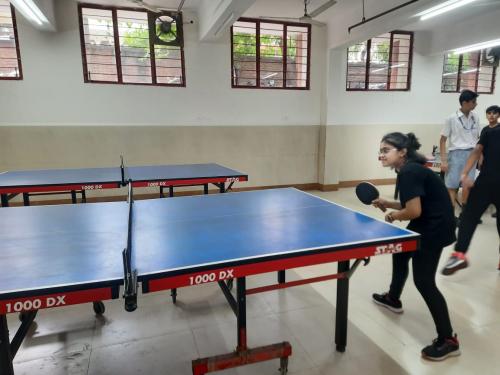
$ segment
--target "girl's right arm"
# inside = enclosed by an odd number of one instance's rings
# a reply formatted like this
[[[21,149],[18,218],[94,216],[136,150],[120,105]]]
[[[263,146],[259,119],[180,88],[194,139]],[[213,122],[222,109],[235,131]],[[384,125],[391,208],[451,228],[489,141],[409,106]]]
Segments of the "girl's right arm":
[[[396,201],[390,201],[382,198],[378,198],[372,202],[373,206],[380,209],[384,212],[389,208],[391,209],[400,210],[402,209],[400,202]]]

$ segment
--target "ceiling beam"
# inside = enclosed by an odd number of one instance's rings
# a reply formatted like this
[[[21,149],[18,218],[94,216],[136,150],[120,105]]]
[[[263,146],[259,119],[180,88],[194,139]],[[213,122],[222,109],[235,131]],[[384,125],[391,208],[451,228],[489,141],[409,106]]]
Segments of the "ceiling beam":
[[[218,40],[227,33],[234,22],[243,15],[244,12],[254,4],[256,0],[202,0],[198,9],[199,27],[199,37],[200,41],[214,41]]]

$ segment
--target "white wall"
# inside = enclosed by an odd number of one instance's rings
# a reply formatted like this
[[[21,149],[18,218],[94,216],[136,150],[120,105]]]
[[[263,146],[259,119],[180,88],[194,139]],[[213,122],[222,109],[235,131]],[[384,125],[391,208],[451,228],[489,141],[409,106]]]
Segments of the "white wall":
[[[441,93],[441,79],[443,59],[442,55],[425,56],[417,52],[419,43],[426,42],[425,38],[428,34],[424,32],[416,32],[411,84],[411,90],[407,92],[366,92],[346,91],[347,52],[344,48],[331,50],[328,56],[327,113],[326,128],[322,134],[324,138],[320,155],[325,154],[324,163],[320,165],[319,177],[323,177],[321,183],[327,185],[356,180],[394,178],[394,172],[381,168],[376,155],[381,137],[391,131],[414,132],[422,143],[421,151],[425,154],[430,154],[433,146],[439,143],[440,131],[445,118],[459,108],[458,93]],[[478,99],[479,104],[476,110],[484,127],[486,121],[484,112],[487,107],[494,104],[500,104],[500,88],[497,87],[493,95],[482,94]]]
[[[496,1],[497,5],[496,9],[486,9],[480,15],[469,17],[453,24],[436,24],[433,28],[432,33],[432,37],[428,39],[428,43],[422,43],[422,53],[426,54],[436,54],[440,55],[443,51],[450,50],[474,44],[479,42],[483,42],[500,38],[500,26],[499,22],[500,18],[500,1]]]
[[[76,1],[57,1],[56,14],[59,31],[55,33],[44,33],[34,29],[19,15],[18,26],[24,81],[0,81],[0,125],[229,125],[320,125],[321,99],[325,73],[325,48],[326,38],[324,29],[314,28],[312,38],[311,90],[271,90],[231,89],[230,40],[228,35],[224,43],[199,43],[197,25],[186,25],[185,35],[186,88],[175,88],[84,83]]]
[[[404,124],[442,124],[446,116],[456,110],[459,106],[457,93],[441,93],[441,83],[443,64],[443,55],[424,56],[416,52],[424,34],[416,33],[415,34],[415,48],[413,59],[411,90],[406,92],[366,92],[346,91],[346,82],[347,56],[346,49],[336,49],[330,51],[329,71],[327,125],[360,125],[391,124],[395,125]],[[476,110],[485,122],[484,111],[489,105],[500,104],[500,88],[497,87],[493,95],[482,94],[479,98]]]

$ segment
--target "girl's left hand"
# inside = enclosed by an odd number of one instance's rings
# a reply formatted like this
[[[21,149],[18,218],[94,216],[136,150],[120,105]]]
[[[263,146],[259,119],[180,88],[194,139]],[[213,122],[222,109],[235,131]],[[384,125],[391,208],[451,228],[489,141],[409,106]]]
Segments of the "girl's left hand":
[[[392,211],[388,213],[385,217],[385,221],[391,223],[395,220],[397,220],[394,217],[394,213],[396,212]]]

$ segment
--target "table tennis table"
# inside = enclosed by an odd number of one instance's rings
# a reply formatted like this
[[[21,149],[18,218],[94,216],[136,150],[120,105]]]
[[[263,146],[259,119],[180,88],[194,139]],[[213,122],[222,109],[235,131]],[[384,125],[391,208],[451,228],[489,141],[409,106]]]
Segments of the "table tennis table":
[[[237,346],[234,352],[213,357],[196,359],[192,363],[193,374],[197,375],[271,359],[280,359],[281,375],[286,373],[292,349],[290,343],[284,342],[253,348],[247,347],[246,314],[246,297],[253,294],[316,282],[337,279],[335,338],[336,351],[345,352],[347,340],[349,278],[362,262],[369,262],[369,257],[418,250],[419,234],[367,216],[293,188],[288,188],[134,201],[132,184],[128,185],[128,201],[71,205],[14,207],[0,211],[0,375],[14,375],[13,360],[38,310],[119,298],[122,294],[125,309],[130,312],[138,308],[139,285],[143,294],[217,281],[236,317]],[[338,261],[338,273],[247,289],[246,278],[252,275]],[[23,313],[22,323],[10,342],[6,314]],[[227,280],[236,280],[235,292],[228,287]]]
[[[73,203],[77,203],[77,193],[81,194],[82,201],[86,202],[86,191],[106,189],[115,189],[126,185],[130,179],[134,187],[160,187],[160,197],[164,197],[164,189],[169,188],[169,196],[173,196],[175,186],[187,186],[204,185],[204,194],[208,194],[208,184],[214,184],[222,192],[230,189],[235,182],[248,180],[248,175],[238,171],[227,168],[215,163],[195,164],[136,166],[125,167],[122,160],[120,167],[67,169],[33,170],[0,172],[0,190],[1,204],[4,208],[9,205],[9,200],[19,194],[23,194],[23,201],[26,206],[30,204],[30,195],[47,195],[67,193],[71,193]]]

